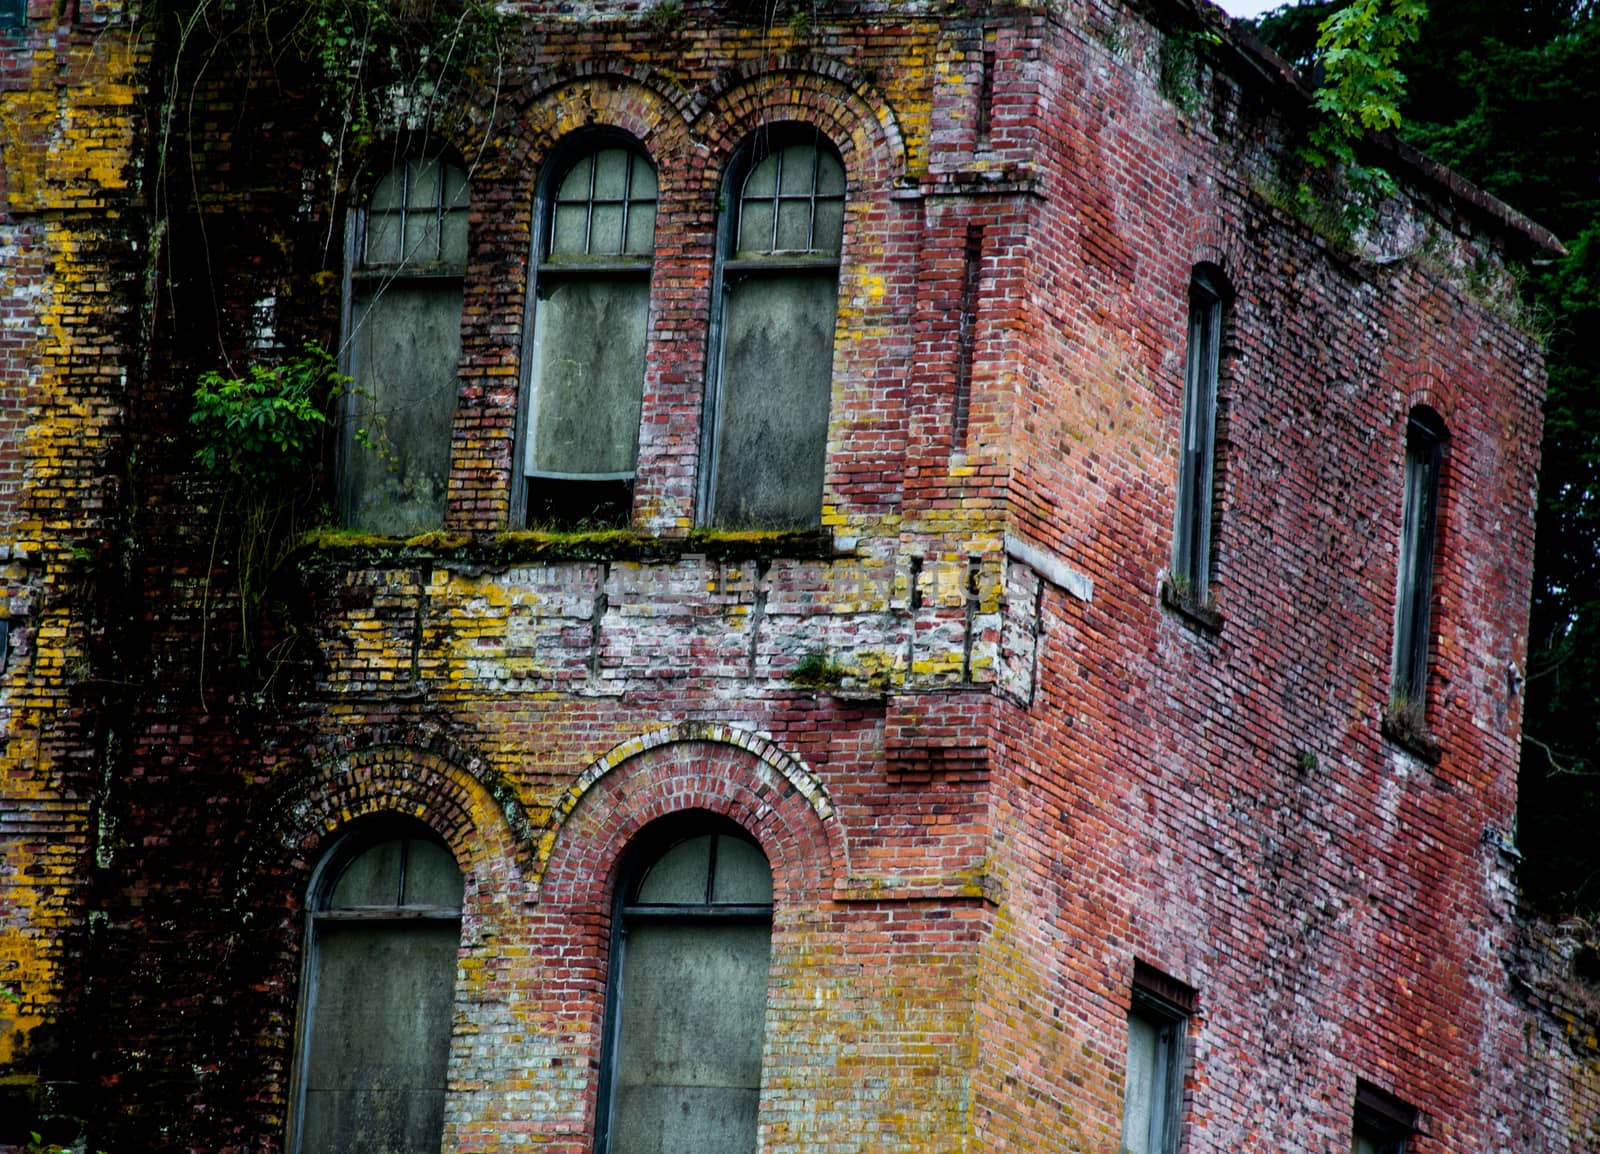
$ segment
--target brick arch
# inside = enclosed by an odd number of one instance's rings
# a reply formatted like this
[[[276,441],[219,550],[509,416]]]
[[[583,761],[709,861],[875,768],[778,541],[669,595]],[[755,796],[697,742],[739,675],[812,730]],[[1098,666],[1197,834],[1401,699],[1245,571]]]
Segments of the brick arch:
[[[1402,389],[1402,403],[1397,418],[1403,424],[1411,410],[1419,406],[1426,406],[1433,409],[1445,423],[1447,431],[1454,431],[1456,393],[1453,378],[1443,373],[1430,363],[1413,369],[1407,376]]]
[[[259,835],[241,867],[243,888],[251,888],[274,876],[281,885],[284,862],[307,876],[336,835],[358,818],[387,813],[414,818],[430,828],[446,843],[470,882],[504,877],[508,869],[532,862],[535,829],[510,786],[483,761],[439,735],[378,733],[315,760],[256,808],[248,827]]]
[[[686,147],[693,100],[689,94],[652,69],[620,62],[588,62],[558,74],[544,72],[524,90],[523,98],[514,102],[515,131],[509,134],[509,146],[496,163],[502,174],[522,181],[531,196],[543,160],[560,141],[585,130],[612,129],[637,139],[658,169],[668,168],[663,162]]]
[[[824,787],[803,765],[762,737],[730,726],[691,722],[664,728],[620,744],[590,766],[555,807],[540,842],[535,878],[540,901],[563,907],[608,908],[610,892],[625,849],[645,826],[662,817],[699,809],[731,819],[756,838],[771,863],[778,903],[822,899],[848,871],[841,828]]]
[[[907,173],[909,163],[907,145],[897,119],[887,100],[852,70],[836,61],[805,55],[784,55],[743,65],[711,89],[693,122],[696,137],[711,150],[719,172],[749,135],[762,126],[783,121],[816,126],[839,149],[852,182],[875,186]]]

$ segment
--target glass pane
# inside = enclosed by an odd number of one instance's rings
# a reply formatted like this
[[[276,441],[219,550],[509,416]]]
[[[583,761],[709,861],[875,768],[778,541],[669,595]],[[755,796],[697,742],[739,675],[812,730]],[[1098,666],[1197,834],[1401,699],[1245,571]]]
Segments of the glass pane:
[[[448,164],[445,169],[445,184],[443,198],[443,203],[446,208],[456,208],[465,209],[469,203],[469,188],[466,174],[462,169]]]
[[[400,256],[401,216],[396,213],[372,211],[368,214],[367,225],[365,265],[381,265],[398,263]]]
[[[816,152],[814,146],[807,144],[797,144],[786,147],[781,154],[779,193],[784,194],[808,194],[812,191],[813,167]]]
[[[778,165],[778,158],[775,153],[758,162],[747,177],[742,193],[743,198],[751,198],[772,197],[776,188],[776,176]]]
[[[1378,1147],[1373,1138],[1366,1134],[1357,1132],[1353,1137],[1351,1148],[1352,1154],[1378,1154]]]
[[[704,904],[706,897],[712,835],[701,835],[677,844],[661,855],[647,870],[640,882],[634,900],[638,904]]]
[[[769,253],[772,247],[773,205],[771,200],[747,200],[742,203],[739,233],[736,251],[748,253]]]
[[[833,332],[837,308],[835,275],[831,270],[824,275],[753,278],[741,282],[727,295],[713,518],[718,525],[765,528],[810,527],[819,523],[832,375]]]
[[[589,197],[589,178],[592,158],[586,155],[575,162],[562,179],[557,194],[557,199],[563,201],[587,201]]]
[[[460,909],[463,893],[463,878],[450,851],[440,844],[425,839],[411,839],[408,844],[408,853],[403,904],[438,906]]]
[[[459,928],[454,922],[324,922],[317,927],[312,972],[315,1012],[309,1027],[304,1084],[304,1105],[298,1128],[301,1154],[438,1154],[441,1141]]]
[[[614,256],[621,253],[623,209],[620,204],[597,204],[593,206],[589,253],[598,256]]]
[[[397,839],[381,842],[367,849],[346,865],[337,882],[328,903],[328,908],[342,908],[362,906],[394,906],[399,899],[400,871],[403,842]]]
[[[636,156],[634,160],[631,193],[632,200],[638,201],[655,199],[658,191],[657,178],[653,165],[641,157]]]
[[[585,242],[588,209],[586,204],[557,206],[550,250],[550,255],[581,255],[586,251]]]
[[[436,159],[423,159],[409,161],[410,175],[407,192],[407,206],[414,209],[436,209],[440,201],[441,163]]]
[[[403,181],[403,167],[396,167],[384,175],[374,187],[370,201],[370,207],[374,209],[396,208],[401,204]]]
[[[595,157],[596,169],[594,195],[597,200],[619,200],[623,198],[627,185],[627,175],[628,153],[621,149],[614,148],[601,151]]]
[[[772,882],[770,869],[765,857],[758,847],[737,837],[721,836],[718,840],[713,883],[712,902],[719,904],[770,904],[772,900]]]
[[[819,196],[834,196],[843,197],[845,190],[845,176],[843,166],[839,159],[829,150],[818,148],[816,161],[817,169],[816,191]]]
[[[468,215],[464,210],[456,209],[447,213],[444,219],[441,252],[441,260],[457,267],[464,267],[467,257],[467,243]]]
[[[534,324],[535,389],[532,433],[529,439],[528,471],[583,476],[631,473],[636,463],[645,366],[649,287],[645,279],[621,281],[591,280],[558,281],[540,293]]]
[[[611,1149],[624,1154],[751,1154],[757,1147],[756,1125],[770,949],[770,928],[765,925],[688,923],[631,923],[625,953],[616,1068],[616,1098]]]
[[[807,200],[787,200],[779,202],[776,250],[781,251],[806,251],[810,246],[811,203]]]
[[[439,259],[439,244],[438,223],[434,211],[409,211],[404,218],[406,262],[419,263],[431,263]]]
[[[1165,1154],[1152,1144],[1153,1129],[1160,1110],[1156,1097],[1159,1092],[1156,1074],[1159,1029],[1155,1024],[1142,1016],[1130,1015],[1128,1022],[1128,1049],[1123,1118],[1122,1147],[1125,1154]]]
[[[812,245],[813,252],[836,254],[841,251],[844,204],[842,200],[825,200],[817,202]]]
[[[462,300],[460,284],[397,282],[361,292],[354,303],[351,369],[359,398],[350,417],[368,438],[381,445],[382,453],[351,443],[348,429],[345,439],[343,479],[345,503],[352,526],[371,532],[410,535],[438,527],[442,523],[450,464],[450,439],[456,403]]]
[[[646,202],[642,204],[636,203],[630,208],[627,221],[627,239],[624,252],[631,255],[649,256],[653,253],[655,214],[655,202]]]

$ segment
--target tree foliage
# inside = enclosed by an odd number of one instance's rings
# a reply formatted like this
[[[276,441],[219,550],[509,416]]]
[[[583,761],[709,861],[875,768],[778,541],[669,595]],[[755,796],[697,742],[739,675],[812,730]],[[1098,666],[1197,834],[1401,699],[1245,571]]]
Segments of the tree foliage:
[[[1399,131],[1426,152],[1555,232],[1567,246],[1567,256],[1531,268],[1524,291],[1547,333],[1548,394],[1541,470],[1519,812],[1519,844],[1525,856],[1524,893],[1551,914],[1600,911],[1600,631],[1600,341],[1600,211],[1600,17],[1597,0],[1431,0],[1416,38],[1396,39],[1395,70],[1410,81],[1396,107]],[[1329,28],[1359,29],[1379,0],[1329,0],[1285,6],[1263,18],[1257,32],[1287,58],[1331,75]]]

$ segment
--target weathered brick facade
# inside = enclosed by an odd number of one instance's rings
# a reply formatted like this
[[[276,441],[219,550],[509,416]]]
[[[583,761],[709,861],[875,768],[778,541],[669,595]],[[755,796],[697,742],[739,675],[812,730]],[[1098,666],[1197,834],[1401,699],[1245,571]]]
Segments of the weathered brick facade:
[[[240,604],[239,505],[196,465],[186,422],[195,372],[340,339],[344,230],[415,104],[347,140],[339,94],[304,72],[272,6],[33,9],[0,75],[4,210],[0,218],[0,558],[11,658],[0,683],[0,979],[21,1001],[0,1004],[0,1151],[36,1130],[112,1152],[281,1150],[292,1107],[309,884],[326,847],[363,815],[415,816],[450,846],[466,877],[443,1149],[590,1151],[595,1134],[616,888],[629,842],[654,819],[705,810],[748,830],[771,862],[775,893],[759,1116],[762,1151],[1119,1150],[1135,960],[1196,990],[1183,1092],[1184,1152],[1348,1151],[1358,1078],[1419,1108],[1418,1153],[1600,1149],[1600,1025],[1576,949],[1516,913],[1513,824],[1542,366],[1508,303],[1506,267],[1548,241],[1537,228],[1417,158],[1379,149],[1403,190],[1355,242],[1296,208],[1304,98],[1274,59],[1186,0],[1048,6],[824,5],[795,18],[724,4],[510,4],[430,106],[432,131],[471,175],[471,218],[447,512],[438,532],[403,541],[321,529],[276,556],[261,605]],[[809,125],[838,148],[848,183],[820,532],[696,528],[722,175],[749,134],[768,124]],[[638,141],[660,179],[637,480],[626,531],[551,533],[512,525],[536,195],[552,149],[597,128]],[[1425,740],[1387,726],[1408,413],[1422,404],[1446,422]],[[1224,275],[1209,603],[1194,606],[1170,580],[1192,270]]]

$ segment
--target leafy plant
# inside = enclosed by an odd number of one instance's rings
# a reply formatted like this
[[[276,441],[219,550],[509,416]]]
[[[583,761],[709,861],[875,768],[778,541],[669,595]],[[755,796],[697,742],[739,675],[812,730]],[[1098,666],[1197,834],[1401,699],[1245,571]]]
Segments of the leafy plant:
[[[789,683],[802,688],[831,689],[841,684],[845,676],[845,669],[832,661],[825,649],[813,649],[805,652],[787,678]]]
[[[208,472],[223,473],[248,486],[269,485],[304,476],[316,463],[329,407],[349,389],[352,381],[338,372],[333,357],[322,348],[308,344],[301,355],[278,365],[251,364],[245,377],[228,377],[213,369],[201,374],[196,384],[190,424],[200,441],[194,457]]]

